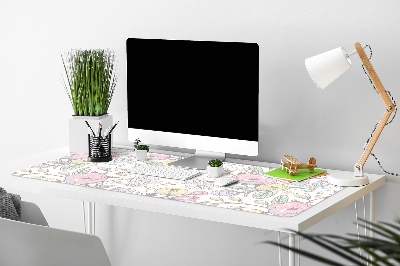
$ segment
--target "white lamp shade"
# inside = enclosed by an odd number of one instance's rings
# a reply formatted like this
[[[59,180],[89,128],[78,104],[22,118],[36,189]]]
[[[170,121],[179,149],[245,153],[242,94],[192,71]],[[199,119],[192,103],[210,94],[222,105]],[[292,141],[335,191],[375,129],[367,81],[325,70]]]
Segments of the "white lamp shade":
[[[349,69],[352,64],[350,59],[347,55],[346,51],[341,47],[340,47],[315,56],[314,56],[305,60],[305,64],[309,74],[311,78],[314,82],[320,89],[324,89],[326,87],[347,70]]]

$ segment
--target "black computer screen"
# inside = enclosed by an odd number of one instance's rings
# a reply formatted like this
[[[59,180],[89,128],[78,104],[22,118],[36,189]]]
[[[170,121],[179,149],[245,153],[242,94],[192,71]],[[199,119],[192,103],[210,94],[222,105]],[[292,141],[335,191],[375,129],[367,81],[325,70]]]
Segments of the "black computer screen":
[[[149,39],[128,38],[126,43],[127,59],[128,128],[206,136],[253,141],[258,141],[259,91],[259,49],[257,43],[223,42]]]

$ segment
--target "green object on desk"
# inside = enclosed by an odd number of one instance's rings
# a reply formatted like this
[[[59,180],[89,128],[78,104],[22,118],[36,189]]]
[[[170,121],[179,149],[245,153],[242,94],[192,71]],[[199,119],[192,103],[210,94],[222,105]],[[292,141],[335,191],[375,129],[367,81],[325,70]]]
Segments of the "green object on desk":
[[[296,181],[300,181],[310,177],[313,176],[326,172],[326,170],[320,169],[314,169],[314,172],[312,173],[308,170],[310,169],[298,169],[298,170],[300,173],[295,174],[292,176],[284,170],[280,169],[282,168],[278,168],[265,173],[263,173],[269,176],[274,177]]]

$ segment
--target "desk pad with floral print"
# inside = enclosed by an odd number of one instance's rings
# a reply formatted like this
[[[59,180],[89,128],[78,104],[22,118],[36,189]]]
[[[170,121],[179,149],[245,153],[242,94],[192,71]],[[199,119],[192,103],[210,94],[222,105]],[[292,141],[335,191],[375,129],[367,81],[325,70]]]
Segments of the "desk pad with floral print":
[[[304,211],[343,189],[332,185],[328,183],[326,173],[298,182],[291,183],[283,180],[271,178],[262,174],[274,168],[234,163],[223,163],[224,172],[229,172],[230,176],[236,177],[241,182],[225,187],[215,185],[216,178],[209,178],[205,169],[202,175],[187,181],[182,181],[170,179],[139,175],[130,173],[129,169],[144,164],[162,165],[167,166],[170,162],[185,158],[181,156],[163,154],[149,152],[146,161],[137,161],[134,150],[112,148],[112,154],[113,160],[106,163],[95,163],[86,161],[88,154],[81,153],[71,154],[58,159],[15,172],[11,175],[43,180],[112,191],[186,202],[255,213],[287,217],[294,216]]]

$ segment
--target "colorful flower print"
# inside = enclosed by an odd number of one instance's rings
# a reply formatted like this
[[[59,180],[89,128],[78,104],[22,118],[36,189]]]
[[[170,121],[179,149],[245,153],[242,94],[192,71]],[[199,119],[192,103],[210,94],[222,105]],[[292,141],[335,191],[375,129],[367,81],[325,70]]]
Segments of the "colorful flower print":
[[[238,179],[244,184],[264,184],[275,183],[276,181],[277,180],[261,175],[257,175],[251,174],[241,173],[235,176],[234,177]]]
[[[258,190],[263,190],[280,191],[285,191],[289,189],[290,188],[288,184],[286,183],[271,183],[273,184],[268,184],[260,185],[255,188]]]
[[[306,194],[300,194],[296,193],[294,196],[298,198],[300,198],[306,200],[310,199],[310,195]]]
[[[173,197],[172,199],[180,201],[193,202],[195,202],[199,200],[200,198],[201,197],[186,195],[181,196]]]
[[[242,186],[237,186],[236,185],[235,190],[240,192],[245,194],[242,195],[245,197],[247,197],[250,193],[254,192],[254,188],[246,185]]]
[[[43,176],[37,176],[36,179],[48,181],[55,182],[59,182],[60,180],[52,178],[50,178]]]
[[[238,192],[230,190],[219,190],[211,192],[211,194],[219,196],[233,196],[239,194]]]
[[[175,161],[173,160],[169,161],[157,161],[156,165],[157,163],[157,165],[166,166],[166,167],[169,166],[170,163]]]
[[[136,190],[132,188],[128,188],[118,187],[112,190],[115,191],[125,193],[135,193],[136,191]]]
[[[160,199],[170,199],[183,202],[199,204],[241,211],[251,212],[268,215],[287,217],[296,215],[320,202],[343,189],[329,184],[326,175],[320,175],[298,182],[286,182],[281,179],[274,179],[262,174],[267,171],[268,167],[255,166],[233,163],[224,163],[224,171],[239,179],[240,183],[232,187],[217,187],[215,183],[217,179],[208,177],[205,170],[200,171],[201,175],[185,182],[181,181],[134,174],[127,170],[143,164],[162,165],[166,166],[171,162],[185,157],[155,153],[149,153],[147,162],[136,161],[135,151],[116,148],[112,148],[113,161],[105,163],[97,163],[87,162],[87,154],[83,153],[67,155],[57,159],[15,172],[13,175],[30,178],[45,180],[40,182],[59,182],[72,185],[84,186],[95,189],[99,189],[149,197],[156,197]]]
[[[273,196],[277,194],[278,192],[277,190],[273,191],[269,189],[265,190],[262,190],[258,191],[253,194],[253,198],[261,199],[264,198],[268,198]]]
[[[311,178],[307,179],[306,179],[302,181],[301,181],[294,184],[305,185],[310,184],[310,180]]]
[[[248,165],[246,169],[246,173],[257,175],[261,175],[265,172],[266,172],[268,168],[258,166]]]
[[[44,168],[49,167],[49,165],[45,163],[35,166],[31,167],[32,168]]]
[[[299,202],[295,201],[291,202],[290,202],[282,204],[276,203],[278,204],[269,205],[268,207],[270,211],[270,213],[275,215],[282,216],[294,216],[306,210],[312,206],[312,205]]]
[[[185,188],[191,190],[211,190],[215,189],[215,184],[214,186],[215,178],[211,181],[207,179],[199,178],[193,178],[193,179],[186,181],[185,182]]]
[[[87,158],[85,159],[81,159],[75,160],[74,158],[71,162],[71,165],[69,166],[74,166],[79,167],[79,165],[82,165],[87,162]]]
[[[147,159],[150,160],[170,160],[170,158],[173,158],[178,159],[179,157],[177,156],[164,154],[154,153],[148,153]]]
[[[135,157],[131,156],[126,156],[128,157],[114,158],[113,156],[113,161],[116,163],[118,163],[123,164],[121,163],[128,164],[135,164],[137,161]]]
[[[264,214],[264,212],[260,210],[256,209],[243,209],[243,211],[256,213],[260,214]]]
[[[149,184],[155,180],[153,179],[155,178],[146,176],[138,175],[139,176],[135,176],[132,178],[128,179],[127,186],[134,187],[145,187]]]
[[[118,159],[120,156],[118,153],[112,152],[111,153],[112,159],[115,160],[113,159]]]
[[[205,191],[194,191],[189,193],[186,195],[191,195],[200,196],[205,195],[208,193]]]
[[[186,189],[176,188],[161,188],[156,191],[156,193],[160,194],[176,196],[178,195],[182,195],[187,193],[187,191]]]
[[[88,173],[84,174],[80,174],[72,175],[66,177],[65,182],[68,183],[82,185],[93,183],[103,182],[103,181],[107,180],[107,176],[105,174],[95,173]]]
[[[88,155],[88,153],[74,153],[76,154],[71,154],[71,159],[76,160],[78,160],[87,159]]]
[[[72,159],[72,163],[75,163],[80,161],[87,162],[88,157],[88,153],[73,153],[75,154],[71,154],[70,159]],[[114,152],[111,153],[113,159],[115,159],[119,158],[119,154]],[[66,156],[65,158],[67,158]]]

